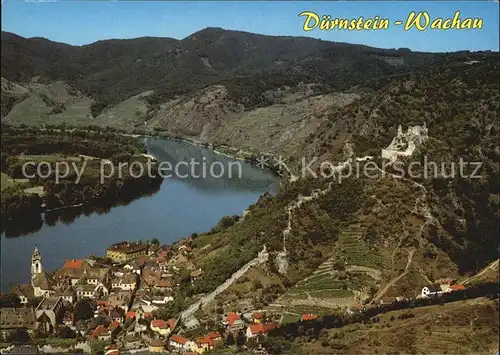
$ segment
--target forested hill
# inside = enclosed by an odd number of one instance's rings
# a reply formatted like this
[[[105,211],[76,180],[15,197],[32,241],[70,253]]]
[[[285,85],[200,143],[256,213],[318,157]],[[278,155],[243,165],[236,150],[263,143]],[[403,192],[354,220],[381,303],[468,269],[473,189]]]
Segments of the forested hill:
[[[439,54],[413,52],[407,49],[381,49],[359,45],[324,41],[306,37],[284,37],[268,36],[216,28],[207,28],[182,39],[145,37],[133,39],[99,41],[85,46],[73,46],[40,38],[24,38],[11,33],[2,32],[2,77],[21,84],[36,76],[49,81],[62,80],[106,104],[111,104],[148,90],[155,90],[161,100],[180,94],[189,93],[211,84],[226,83],[230,91],[229,95],[247,106],[263,105],[261,95],[264,91],[285,85],[294,86],[301,82],[319,84],[318,89],[324,91],[346,89],[363,83],[369,78],[384,76],[432,63],[439,58]]]

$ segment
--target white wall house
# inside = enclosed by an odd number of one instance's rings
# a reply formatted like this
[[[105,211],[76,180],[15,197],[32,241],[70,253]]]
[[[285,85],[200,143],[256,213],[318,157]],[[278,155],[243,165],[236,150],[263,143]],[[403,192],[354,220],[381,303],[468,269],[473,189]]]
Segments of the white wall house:
[[[438,284],[431,284],[433,285],[428,285],[423,287],[421,293],[421,297],[426,298],[430,296],[431,296],[443,293],[441,286]]]

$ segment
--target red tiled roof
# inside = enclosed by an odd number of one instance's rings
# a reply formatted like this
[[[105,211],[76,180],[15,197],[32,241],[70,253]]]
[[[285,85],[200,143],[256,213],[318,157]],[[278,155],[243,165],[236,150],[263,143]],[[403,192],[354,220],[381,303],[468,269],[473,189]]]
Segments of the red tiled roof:
[[[256,319],[261,319],[263,318],[263,314],[259,312],[255,312],[254,314],[253,312],[253,318]]]
[[[151,321],[151,327],[161,328],[162,329],[166,329],[168,325],[167,326],[167,322],[161,319],[156,319]]]
[[[150,346],[155,347],[164,347],[165,344],[164,344],[162,340],[158,339],[152,339],[150,342]]]
[[[64,268],[67,269],[77,269],[82,268],[84,264],[84,260],[82,259],[74,259],[70,260],[66,260],[64,264]]]
[[[454,285],[449,286],[451,287],[449,288],[453,290],[453,291],[464,290],[465,288],[463,284],[456,284]]]
[[[206,335],[208,337],[209,337],[214,340],[217,339],[221,338],[221,336],[220,332],[216,331],[215,332],[211,332]]]
[[[180,344],[185,345],[187,342],[189,340],[181,336],[177,335],[172,335],[170,339],[174,342]]]
[[[160,282],[159,280],[155,286],[158,287],[172,287],[170,280],[160,280]]]
[[[226,319],[228,324],[231,326],[235,321],[240,319],[240,316],[237,314],[233,312],[229,312]]]
[[[175,320],[173,319],[169,319],[167,322],[168,327],[171,329],[173,329],[175,325]]]
[[[136,317],[136,312],[134,311],[130,311],[126,313],[126,319],[131,319]]]
[[[204,336],[205,337],[200,337],[196,339],[196,343],[201,345],[202,344],[207,344],[212,345],[212,339],[210,337]]]
[[[250,330],[252,334],[266,334],[273,329],[278,328],[279,326],[279,324],[275,323],[261,323],[259,324],[254,324],[249,326]]]
[[[106,333],[109,331],[102,325],[100,325],[92,331],[91,336],[96,337],[100,334]]]
[[[108,329],[111,330],[113,330],[119,327],[120,327],[120,323],[119,322],[115,320],[116,321],[113,321],[110,325]]]
[[[145,312],[144,314],[144,318],[152,318],[152,313],[150,312]]]
[[[311,314],[303,314],[301,320],[303,321],[314,320],[318,318],[317,315]]]

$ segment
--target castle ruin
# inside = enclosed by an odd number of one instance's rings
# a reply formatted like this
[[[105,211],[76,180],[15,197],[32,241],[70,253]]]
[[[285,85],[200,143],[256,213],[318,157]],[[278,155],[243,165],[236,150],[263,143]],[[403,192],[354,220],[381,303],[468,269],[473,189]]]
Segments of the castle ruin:
[[[402,157],[411,156],[417,147],[419,147],[428,137],[428,130],[424,121],[423,126],[415,125],[417,126],[409,126],[407,132],[403,134],[402,126],[399,124],[397,134],[393,139],[389,146],[381,151],[381,157],[387,159],[394,163],[400,156]]]

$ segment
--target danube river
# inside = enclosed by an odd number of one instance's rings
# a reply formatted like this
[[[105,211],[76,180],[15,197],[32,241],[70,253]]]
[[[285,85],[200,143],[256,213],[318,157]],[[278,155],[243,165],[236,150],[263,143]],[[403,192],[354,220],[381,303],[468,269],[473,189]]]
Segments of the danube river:
[[[209,231],[225,215],[239,215],[265,192],[275,193],[280,181],[269,171],[213,153],[211,149],[199,148],[180,141],[148,138],[146,142],[149,154],[154,155],[159,161],[169,162],[173,170],[178,162],[186,162],[181,164],[178,172],[182,177],[176,176],[164,179],[159,191],[150,196],[139,198],[126,205],[116,206],[106,211],[92,212],[69,218],[62,217],[51,223],[45,223],[31,233],[19,236],[1,233],[1,289],[5,292],[15,284],[29,282],[30,274],[30,260],[33,249],[37,246],[43,259],[43,268],[48,271],[61,267],[66,259],[82,258],[89,255],[104,255],[107,245],[124,240],[149,240],[156,236],[162,243],[171,243],[190,234]],[[215,177],[210,175],[210,166],[214,166],[213,171],[218,176],[224,171],[223,177]],[[207,175],[202,178],[203,166],[207,167]],[[192,165],[197,177],[191,176]],[[196,164],[189,163],[193,159]]]

